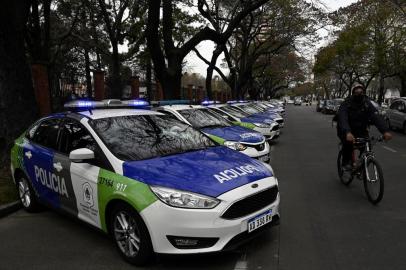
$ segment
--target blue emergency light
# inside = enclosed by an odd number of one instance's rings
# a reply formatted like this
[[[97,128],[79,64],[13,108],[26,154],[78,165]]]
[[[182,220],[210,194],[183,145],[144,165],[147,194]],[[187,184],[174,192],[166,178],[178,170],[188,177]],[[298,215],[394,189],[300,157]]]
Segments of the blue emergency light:
[[[216,104],[221,104],[221,103],[220,101],[210,100],[203,100],[205,101],[201,102],[201,105],[206,106]]]

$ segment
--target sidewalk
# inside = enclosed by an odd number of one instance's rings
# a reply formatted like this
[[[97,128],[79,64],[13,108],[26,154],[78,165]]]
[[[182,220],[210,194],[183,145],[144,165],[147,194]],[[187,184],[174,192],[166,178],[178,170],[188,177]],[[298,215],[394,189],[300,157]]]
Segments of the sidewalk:
[[[12,180],[11,177],[10,173],[6,169],[2,169],[1,171],[0,169],[0,217],[1,217],[19,209],[21,206],[18,199],[17,189],[16,189],[15,185]]]

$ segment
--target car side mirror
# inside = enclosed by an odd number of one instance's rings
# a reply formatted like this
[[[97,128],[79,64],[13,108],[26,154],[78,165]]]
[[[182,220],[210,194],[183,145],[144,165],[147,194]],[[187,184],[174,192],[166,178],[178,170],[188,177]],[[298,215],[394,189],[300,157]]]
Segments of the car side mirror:
[[[70,152],[69,157],[69,159],[73,162],[77,163],[81,163],[85,161],[91,160],[95,158],[95,155],[93,151],[87,148],[80,148]]]

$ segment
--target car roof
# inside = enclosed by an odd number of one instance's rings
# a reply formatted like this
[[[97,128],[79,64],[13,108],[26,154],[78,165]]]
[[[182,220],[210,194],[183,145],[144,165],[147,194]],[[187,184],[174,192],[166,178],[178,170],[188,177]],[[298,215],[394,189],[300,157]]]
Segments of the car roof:
[[[163,106],[157,107],[156,109],[162,108],[165,109],[177,111],[182,110],[199,109],[206,108],[206,107],[199,105],[165,105]]]
[[[120,108],[122,109],[96,109],[89,111],[85,111],[77,112],[77,114],[84,116],[91,119],[97,119],[108,118],[124,116],[141,115],[162,115],[162,113],[157,112],[149,110],[133,109],[124,109]]]

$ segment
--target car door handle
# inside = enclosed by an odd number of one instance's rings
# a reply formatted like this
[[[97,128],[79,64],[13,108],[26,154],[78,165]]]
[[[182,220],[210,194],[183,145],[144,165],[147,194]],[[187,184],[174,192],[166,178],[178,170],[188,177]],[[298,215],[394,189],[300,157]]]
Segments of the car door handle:
[[[26,153],[25,151],[25,156],[29,159],[33,158],[32,157],[32,155],[31,151],[27,151]]]
[[[60,162],[56,163],[53,163],[53,166],[59,173],[63,168]]]

